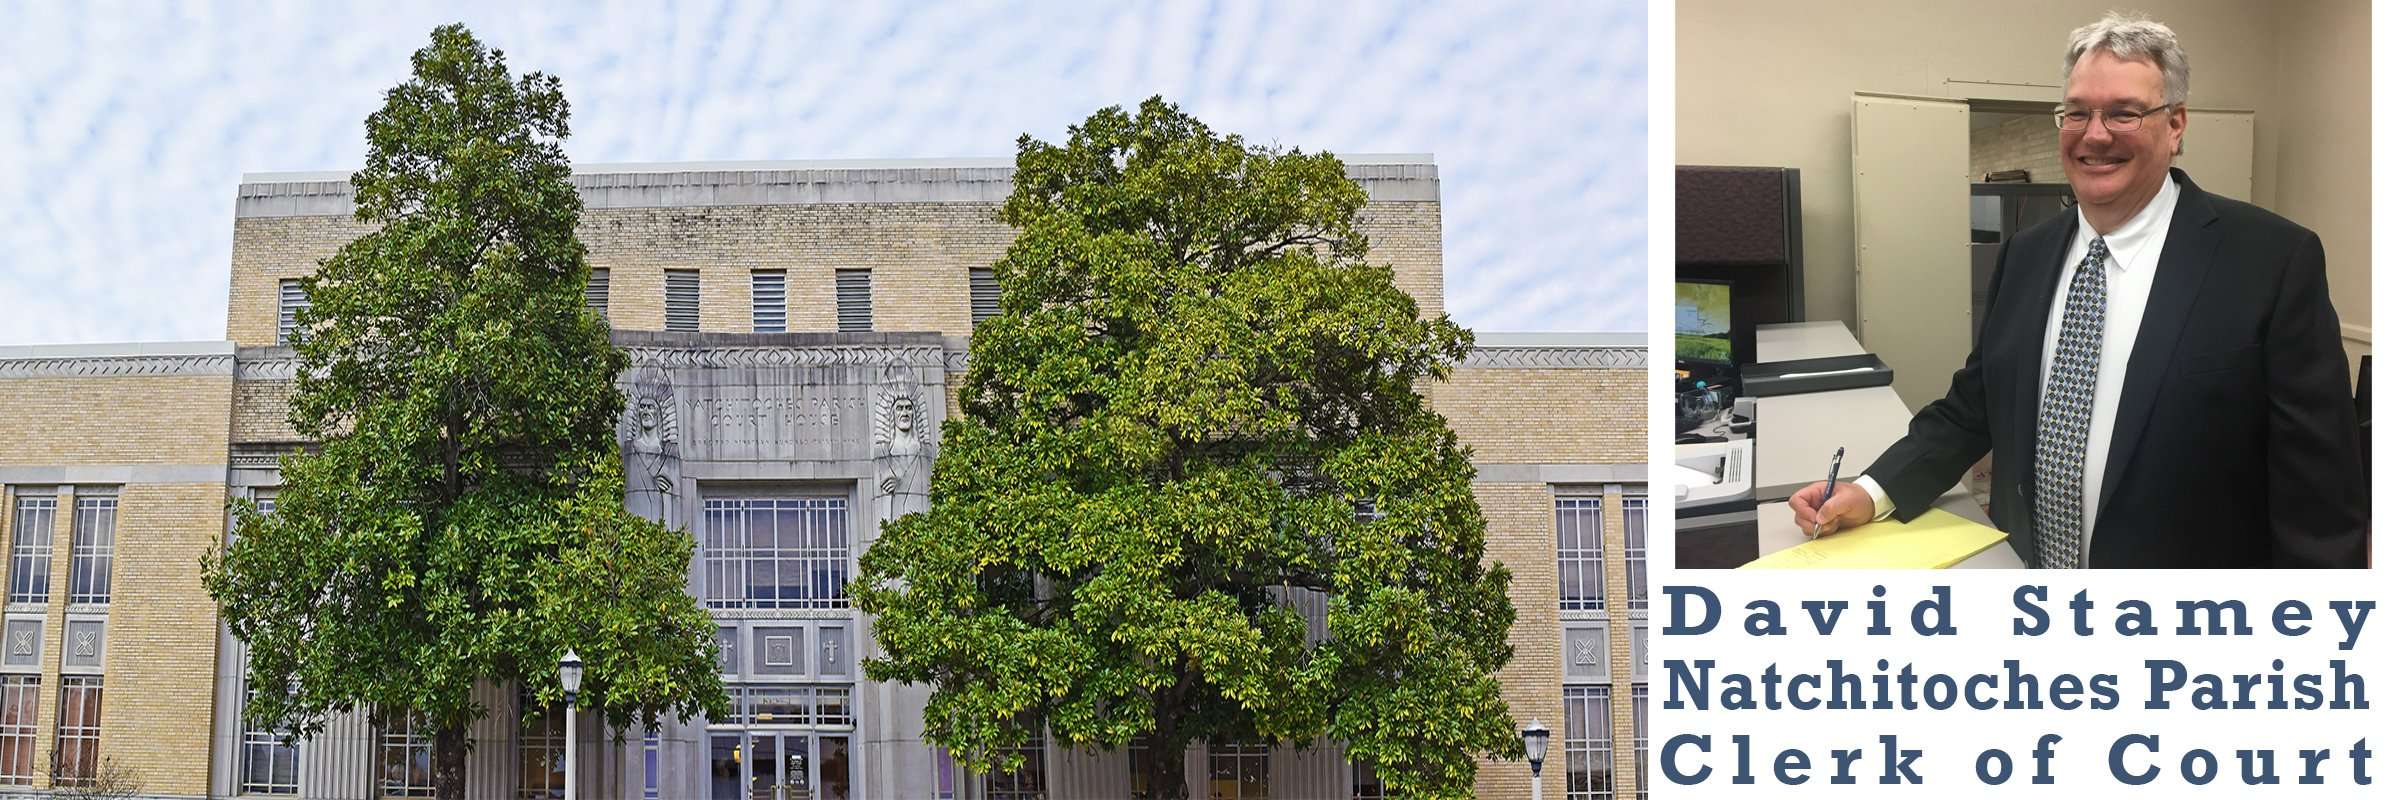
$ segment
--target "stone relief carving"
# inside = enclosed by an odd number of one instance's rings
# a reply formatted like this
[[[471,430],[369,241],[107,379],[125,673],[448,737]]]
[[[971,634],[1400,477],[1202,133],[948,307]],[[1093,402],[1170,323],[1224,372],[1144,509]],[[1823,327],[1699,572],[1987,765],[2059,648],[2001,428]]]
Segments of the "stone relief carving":
[[[619,430],[628,486],[628,510],[674,529],[677,523],[671,517],[675,508],[676,491],[681,475],[681,437],[674,393],[666,375],[658,370],[643,370],[635,374],[627,399],[627,408]]]
[[[96,632],[91,630],[79,630],[74,632],[74,641],[72,649],[72,655],[78,658],[97,658],[97,639]]]
[[[1598,661],[1598,642],[1596,638],[1586,637],[1579,637],[1572,640],[1573,646],[1573,664],[1583,666],[1596,665]]]
[[[12,655],[34,655],[33,632],[26,630],[13,631],[11,646]]]
[[[920,508],[924,499],[930,449],[926,437],[922,406],[918,400],[915,385],[904,375],[896,375],[879,394],[874,426],[874,456],[879,518],[889,520]]]

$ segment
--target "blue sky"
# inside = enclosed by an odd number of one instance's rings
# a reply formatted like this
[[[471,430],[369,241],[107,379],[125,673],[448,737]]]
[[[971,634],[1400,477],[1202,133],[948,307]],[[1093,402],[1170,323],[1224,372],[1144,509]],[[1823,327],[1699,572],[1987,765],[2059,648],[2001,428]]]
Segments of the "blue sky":
[[[551,4],[514,2],[359,4],[0,3],[0,169],[0,344],[223,339],[234,191],[242,172],[353,169],[364,157],[363,123],[435,25],[458,20],[508,55],[512,69],[559,75],[573,108],[568,154],[577,162],[1009,156],[1020,133],[1051,141],[1096,109],[1163,94],[1219,131],[1309,151],[1434,153],[1442,178],[1448,310],[1477,330],[1642,331],[1646,117],[1644,5],[1638,1],[1510,3],[685,3]]]

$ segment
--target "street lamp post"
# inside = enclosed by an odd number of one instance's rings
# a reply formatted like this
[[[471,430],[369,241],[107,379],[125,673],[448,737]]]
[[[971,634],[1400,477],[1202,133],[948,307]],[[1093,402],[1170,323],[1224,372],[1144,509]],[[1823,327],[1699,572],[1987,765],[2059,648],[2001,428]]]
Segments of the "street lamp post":
[[[584,662],[570,649],[561,659],[558,666],[560,683],[565,695],[566,717],[565,800],[575,800],[576,776],[575,705],[584,669]]]
[[[1524,726],[1520,733],[1525,745],[1525,750],[1533,776],[1533,785],[1532,794],[1533,800],[1541,800],[1543,793],[1543,786],[1540,777],[1550,733],[1537,719]]]

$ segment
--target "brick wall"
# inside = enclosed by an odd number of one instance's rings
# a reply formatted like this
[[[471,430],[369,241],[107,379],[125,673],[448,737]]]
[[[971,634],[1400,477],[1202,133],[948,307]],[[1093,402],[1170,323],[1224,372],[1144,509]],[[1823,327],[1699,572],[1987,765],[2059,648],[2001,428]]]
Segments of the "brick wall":
[[[229,376],[160,376],[156,377],[36,378],[0,379],[0,452],[0,466],[104,464],[205,464],[225,462],[231,385]]]
[[[1645,416],[1643,401],[1644,371],[1636,369],[1556,369],[1460,368],[1446,381],[1421,384],[1420,391],[1473,451],[1475,463],[1628,464],[1646,461]]]
[[[1561,647],[1553,492],[1548,485],[1479,483],[1473,491],[1487,521],[1486,562],[1503,565],[1511,571],[1510,600],[1517,610],[1517,621],[1509,636],[1515,658],[1499,672],[1504,695],[1519,724],[1538,718],[1555,729],[1563,718]],[[1485,798],[1522,798],[1531,796],[1531,772],[1523,761],[1487,761],[1479,767],[1475,796]],[[1564,797],[1563,770],[1546,769],[1543,778],[1546,796]]]
[[[961,336],[969,333],[968,269],[988,266],[1004,253],[1015,232],[996,220],[996,202],[926,202],[922,203],[854,203],[587,210],[578,232],[593,267],[610,269],[609,318],[614,326],[630,330],[664,329],[664,269],[698,269],[701,277],[701,329],[716,332],[750,332],[749,280],[753,269],[786,269],[788,330],[834,331],[834,269],[872,269],[874,324],[880,331],[934,331]],[[279,280],[312,273],[320,261],[369,229],[345,217],[239,217],[235,222],[227,337],[243,347],[274,343]],[[1370,261],[1393,266],[1398,285],[1416,297],[1424,315],[1441,313],[1440,212],[1435,202],[1376,202],[1362,212],[1362,225],[1372,244]]]
[[[206,791],[210,742],[209,720],[213,719],[216,625],[213,602],[200,583],[200,557],[214,547],[223,533],[225,489],[222,484],[134,484],[122,488],[108,629],[101,753],[131,768],[147,793],[201,796]]]
[[[2023,169],[2031,171],[2033,183],[2062,183],[2066,180],[2058,156],[2059,132],[2053,119],[2045,114],[1994,114],[1988,117],[1999,121],[1989,125],[1972,127],[1970,131],[1970,180],[1979,181],[1989,172]]]

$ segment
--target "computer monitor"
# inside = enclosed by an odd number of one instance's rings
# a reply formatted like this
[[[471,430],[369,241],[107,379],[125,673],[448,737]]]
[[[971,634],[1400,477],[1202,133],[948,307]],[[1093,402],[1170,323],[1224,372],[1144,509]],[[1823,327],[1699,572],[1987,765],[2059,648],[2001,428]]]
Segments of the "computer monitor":
[[[1679,279],[1676,284],[1675,308],[1676,318],[1676,357],[1678,364],[1707,364],[1732,366],[1735,362],[1733,304],[1733,285],[1731,281]]]

